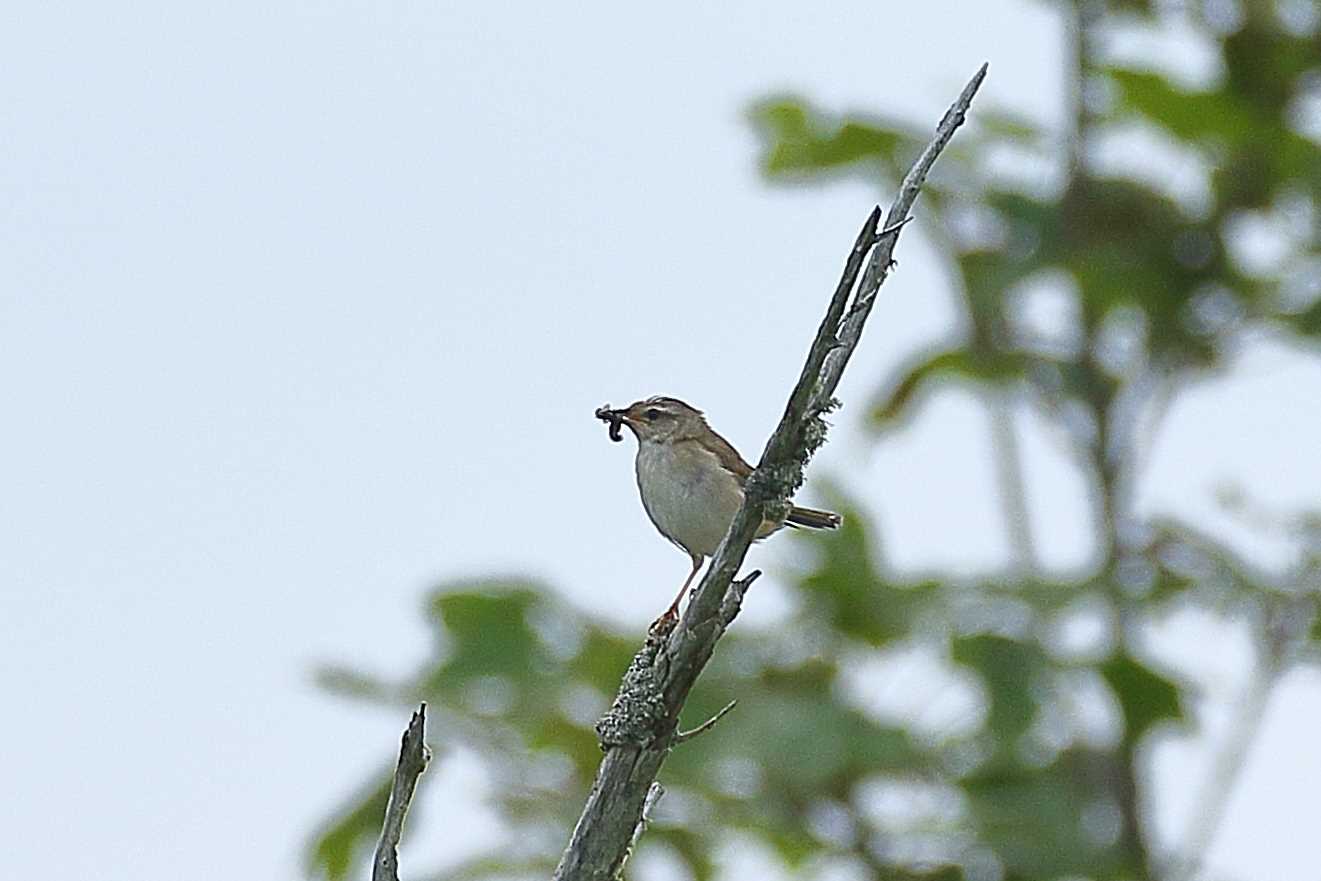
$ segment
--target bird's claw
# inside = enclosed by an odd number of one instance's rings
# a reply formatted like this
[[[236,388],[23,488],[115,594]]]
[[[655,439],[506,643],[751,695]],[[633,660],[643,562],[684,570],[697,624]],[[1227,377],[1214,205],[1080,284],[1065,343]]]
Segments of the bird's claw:
[[[671,607],[651,624],[648,632],[650,636],[657,637],[663,637],[668,635],[672,631],[679,621],[679,616],[677,607]]]

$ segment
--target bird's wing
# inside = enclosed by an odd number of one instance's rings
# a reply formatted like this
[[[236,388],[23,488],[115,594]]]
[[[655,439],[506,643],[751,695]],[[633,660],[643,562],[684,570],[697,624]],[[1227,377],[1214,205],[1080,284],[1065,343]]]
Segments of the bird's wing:
[[[741,485],[753,472],[753,467],[749,465],[729,442],[715,431],[711,429],[710,434],[710,449],[717,457],[724,468],[736,477]]]

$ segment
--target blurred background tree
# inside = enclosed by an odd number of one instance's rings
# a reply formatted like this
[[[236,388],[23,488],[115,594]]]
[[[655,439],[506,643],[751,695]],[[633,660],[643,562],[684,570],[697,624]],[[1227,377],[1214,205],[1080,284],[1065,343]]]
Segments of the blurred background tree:
[[[690,725],[737,697],[741,706],[708,734],[673,753],[661,776],[668,791],[639,849],[682,875],[713,878],[718,850],[733,840],[755,842],[798,876],[918,879],[1195,878],[1267,694],[1289,665],[1317,660],[1321,522],[1302,514],[1287,521],[1300,553],[1288,572],[1263,572],[1190,523],[1144,520],[1133,510],[1139,460],[1168,406],[1191,381],[1221,367],[1248,330],[1285,336],[1315,348],[1321,332],[1321,13],[1310,2],[1158,3],[1112,0],[1067,6],[1072,117],[1069,131],[1046,131],[1005,109],[979,108],[923,193],[917,220],[947,258],[964,314],[946,349],[916,354],[899,375],[885,378],[866,412],[878,438],[949,383],[975,390],[992,414],[1001,499],[1015,557],[1009,570],[975,578],[904,579],[887,567],[880,536],[855,509],[837,534],[799,539],[812,562],[795,582],[791,617],[775,628],[733,627],[688,703]],[[431,878],[545,877],[554,866],[601,757],[591,725],[607,705],[641,635],[617,632],[534,583],[495,581],[443,585],[427,601],[435,654],[403,682],[383,682],[346,669],[324,669],[320,681],[337,693],[405,707],[426,699],[439,748],[460,744],[482,756],[493,781],[488,798],[510,833],[508,844]],[[1252,634],[1257,657],[1252,690],[1198,800],[1195,823],[1173,848],[1152,844],[1150,738],[1199,724],[1190,681],[1152,659],[1151,627],[1191,606],[1240,622]],[[928,126],[878,117],[837,117],[798,96],[762,100],[750,113],[764,146],[762,169],[772,182],[811,183],[836,175],[862,176],[887,193],[926,138]],[[1047,573],[1036,560],[1012,415],[1027,407],[1050,424],[1091,488],[1095,511],[1093,563],[1083,572]],[[318,832],[308,852],[311,873],[334,881],[359,874],[384,810],[392,750],[382,747],[382,770]],[[1115,49],[1175,27],[1218,49],[1219,74],[1197,87]],[[913,656],[925,659],[921,680],[896,675]],[[896,713],[894,691],[918,687]]]

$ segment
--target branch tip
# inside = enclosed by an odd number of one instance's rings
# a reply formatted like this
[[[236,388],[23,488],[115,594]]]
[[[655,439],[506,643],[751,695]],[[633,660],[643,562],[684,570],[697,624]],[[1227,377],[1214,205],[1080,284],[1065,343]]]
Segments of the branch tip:
[[[642,819],[644,823],[649,822],[652,818],[652,813],[656,804],[665,793],[664,787],[658,782],[653,781],[648,790],[647,795],[644,801]]]
[[[424,740],[426,705],[424,701],[413,713],[401,739],[400,752],[386,808],[381,835],[374,854],[372,873],[372,881],[398,881],[398,846],[401,838],[403,823],[413,796],[418,779],[425,769],[432,755]]]

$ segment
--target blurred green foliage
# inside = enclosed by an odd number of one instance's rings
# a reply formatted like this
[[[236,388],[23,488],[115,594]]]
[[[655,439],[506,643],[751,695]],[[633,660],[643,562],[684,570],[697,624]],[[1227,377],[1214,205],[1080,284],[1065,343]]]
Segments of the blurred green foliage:
[[[1260,573],[1187,524],[1139,522],[1129,509],[1140,419],[1197,375],[1221,366],[1246,329],[1263,327],[1315,346],[1321,327],[1321,16],[1294,2],[1165,6],[1133,1],[1060,8],[1074,22],[1072,66],[1060,74],[1079,99],[1063,132],[981,104],[923,192],[918,221],[952,263],[967,332],[943,351],[922,354],[884,384],[868,411],[878,430],[904,418],[939,384],[956,381],[982,391],[992,407],[1008,392],[1057,424],[1093,488],[1098,513],[1095,566],[1071,579],[1051,581],[1028,562],[1013,574],[979,579],[897,579],[864,516],[853,510],[838,533],[803,540],[816,561],[797,582],[792,618],[769,630],[733,627],[687,703],[685,724],[694,727],[736,696],[740,706],[706,735],[674,751],[661,774],[667,793],[641,847],[668,849],[698,880],[713,877],[719,847],[737,833],[761,842],[803,878],[845,865],[865,877],[907,879],[1155,879],[1179,855],[1151,851],[1143,744],[1152,733],[1190,724],[1188,685],[1143,654],[1140,627],[1189,603],[1248,621],[1268,669],[1281,669],[1321,637],[1316,607],[1321,531],[1312,520],[1299,531],[1309,554],[1289,578]],[[563,603],[543,586],[514,580],[444,585],[428,601],[435,650],[406,681],[383,683],[345,669],[322,671],[330,690],[403,708],[423,699],[431,703],[433,743],[463,746],[482,757],[494,780],[489,799],[510,833],[508,846],[435,874],[436,878],[544,877],[553,868],[601,757],[593,731],[639,641]],[[929,128],[880,118],[837,117],[796,96],[760,102],[751,113],[764,145],[763,170],[774,181],[808,182],[840,174],[862,176],[888,192],[924,142]],[[1103,50],[1114,29],[1161,31],[1173,16],[1218,50],[1219,72],[1195,88],[1158,69],[1119,64]],[[378,832],[388,767],[328,819],[309,849],[310,872],[335,881],[357,874]],[[922,715],[877,708],[877,662],[920,647],[944,666],[939,685],[908,700],[920,709],[963,699],[970,722],[919,723]],[[1043,329],[1025,318],[1030,293],[1045,289],[1064,299],[1066,317]],[[1163,148],[1124,166],[1106,146],[1133,131]],[[1102,623],[1099,647],[1073,648],[1058,635],[1079,616]],[[1270,228],[1285,245],[1263,260],[1243,243],[1249,228]],[[1192,183],[1174,188],[1174,169]]]

